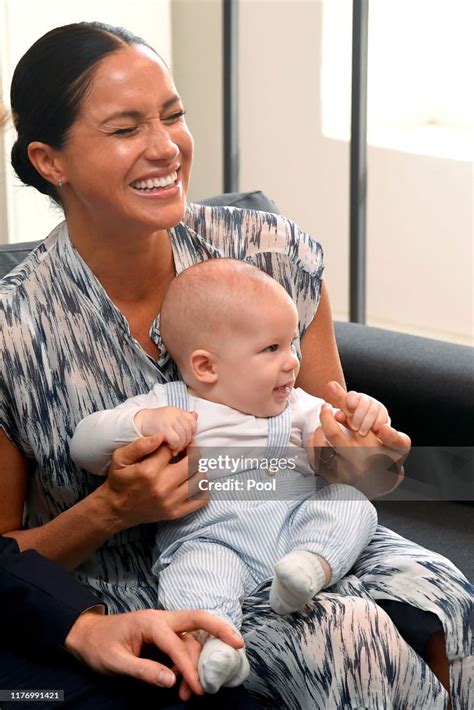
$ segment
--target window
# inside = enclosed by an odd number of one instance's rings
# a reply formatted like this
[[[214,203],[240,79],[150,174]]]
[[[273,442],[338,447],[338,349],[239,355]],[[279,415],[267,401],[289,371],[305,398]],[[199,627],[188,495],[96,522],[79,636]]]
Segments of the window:
[[[472,138],[473,100],[471,69],[473,62],[471,34],[473,13],[471,0],[369,0],[368,88],[368,141],[370,145],[393,147],[409,152],[472,161],[474,145]],[[352,0],[325,0],[323,12],[322,81],[322,113],[323,131],[328,137],[349,140],[350,129]]]

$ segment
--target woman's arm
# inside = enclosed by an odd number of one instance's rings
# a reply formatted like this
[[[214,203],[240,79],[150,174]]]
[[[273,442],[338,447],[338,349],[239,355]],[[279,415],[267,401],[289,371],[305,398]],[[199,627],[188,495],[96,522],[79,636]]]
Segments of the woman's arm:
[[[50,522],[43,526],[22,531],[22,519],[27,487],[27,460],[10,441],[4,433],[0,433],[0,533],[16,539],[21,550],[34,548],[46,557],[55,560],[68,569],[72,569],[91,554],[111,535],[119,529],[111,514],[107,499],[99,489]]]
[[[347,395],[336,387],[335,392],[327,387],[330,381],[337,381],[345,390],[346,388],[335,337],[328,292],[323,281],[319,306],[314,318],[302,339],[302,365],[296,384],[307,392],[324,399],[343,412],[342,416],[336,415],[331,430],[320,431],[320,437],[313,440],[312,446],[317,447],[325,446],[327,441],[336,446],[336,440],[340,432],[337,422],[346,424],[352,429],[351,422],[354,418],[367,413],[367,403],[377,405],[371,409],[371,420],[368,433],[371,440],[360,437],[357,467],[352,460],[343,480],[338,476],[329,482],[345,482],[364,492],[371,498],[385,494],[397,487],[403,478],[403,470],[401,464],[408,453],[411,443],[407,436],[381,423],[386,418],[386,411],[384,407],[380,418],[378,414],[381,405],[368,396],[363,400],[356,398],[355,409],[349,406],[351,394]],[[383,455],[390,464],[397,460],[397,469],[394,475],[389,471],[388,476],[380,463]],[[370,461],[375,453],[379,454],[379,464],[375,472]],[[320,422],[326,421],[326,427],[331,415],[326,413]],[[370,431],[375,421],[378,435]]]
[[[198,500],[191,500],[194,480],[190,477],[187,457],[176,464],[169,465],[170,453],[167,447],[161,446],[163,436],[159,435],[139,439],[115,452],[107,480],[91,494],[43,526],[22,530],[22,514],[27,488],[27,461],[5,435],[0,432],[0,532],[16,539],[21,550],[34,548],[46,557],[57,562],[67,569],[73,569],[81,562],[86,559],[112,535],[122,530],[139,524],[181,517],[195,511],[207,503],[202,494]]]
[[[337,347],[334,331],[328,291],[323,281],[321,289],[321,296],[319,306],[314,318],[304,335],[301,343],[302,359],[302,364],[296,385],[316,397],[328,399],[325,387],[330,381],[335,380],[345,388],[345,382]]]
[[[22,523],[23,508],[27,490],[28,466],[27,460],[21,453],[10,441],[6,435],[0,429],[0,534],[20,528]]]
[[[384,424],[390,422],[385,406],[372,397],[358,392],[349,392],[345,399],[341,399],[341,391],[334,382],[338,383],[345,392],[346,386],[336,343],[328,291],[323,281],[321,291],[320,303],[314,318],[303,337],[301,346],[302,354],[302,365],[296,384],[310,394],[324,399],[341,410],[336,416],[337,420],[344,425],[365,435],[371,430],[376,431]]]

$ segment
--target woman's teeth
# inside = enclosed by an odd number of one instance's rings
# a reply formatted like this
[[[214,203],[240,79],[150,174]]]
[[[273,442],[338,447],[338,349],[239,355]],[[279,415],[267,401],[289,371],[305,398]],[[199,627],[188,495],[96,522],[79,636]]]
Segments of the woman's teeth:
[[[142,190],[149,189],[163,188],[173,184],[177,179],[177,172],[174,172],[167,176],[159,178],[155,178],[133,182],[131,183],[131,187]]]

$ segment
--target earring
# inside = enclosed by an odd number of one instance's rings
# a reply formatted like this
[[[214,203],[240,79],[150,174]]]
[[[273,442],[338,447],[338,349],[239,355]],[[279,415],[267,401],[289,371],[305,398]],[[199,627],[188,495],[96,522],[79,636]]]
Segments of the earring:
[[[57,186],[60,190],[63,186],[62,180],[59,180],[57,184]]]

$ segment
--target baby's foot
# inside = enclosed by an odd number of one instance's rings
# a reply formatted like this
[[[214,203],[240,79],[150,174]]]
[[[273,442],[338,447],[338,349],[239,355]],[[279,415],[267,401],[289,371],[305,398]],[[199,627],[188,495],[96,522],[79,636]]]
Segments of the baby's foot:
[[[269,598],[271,608],[277,613],[282,615],[301,610],[322,588],[325,582],[325,575],[318,557],[313,553],[303,550],[296,550],[287,554],[275,564],[275,576],[272,582]]]
[[[240,685],[246,678],[250,670],[247,658],[245,653],[245,649],[235,649],[230,646],[219,639],[211,637],[207,639],[201,652],[198,664],[198,671],[201,684],[206,693],[214,694],[219,690],[221,686],[232,687]]]

